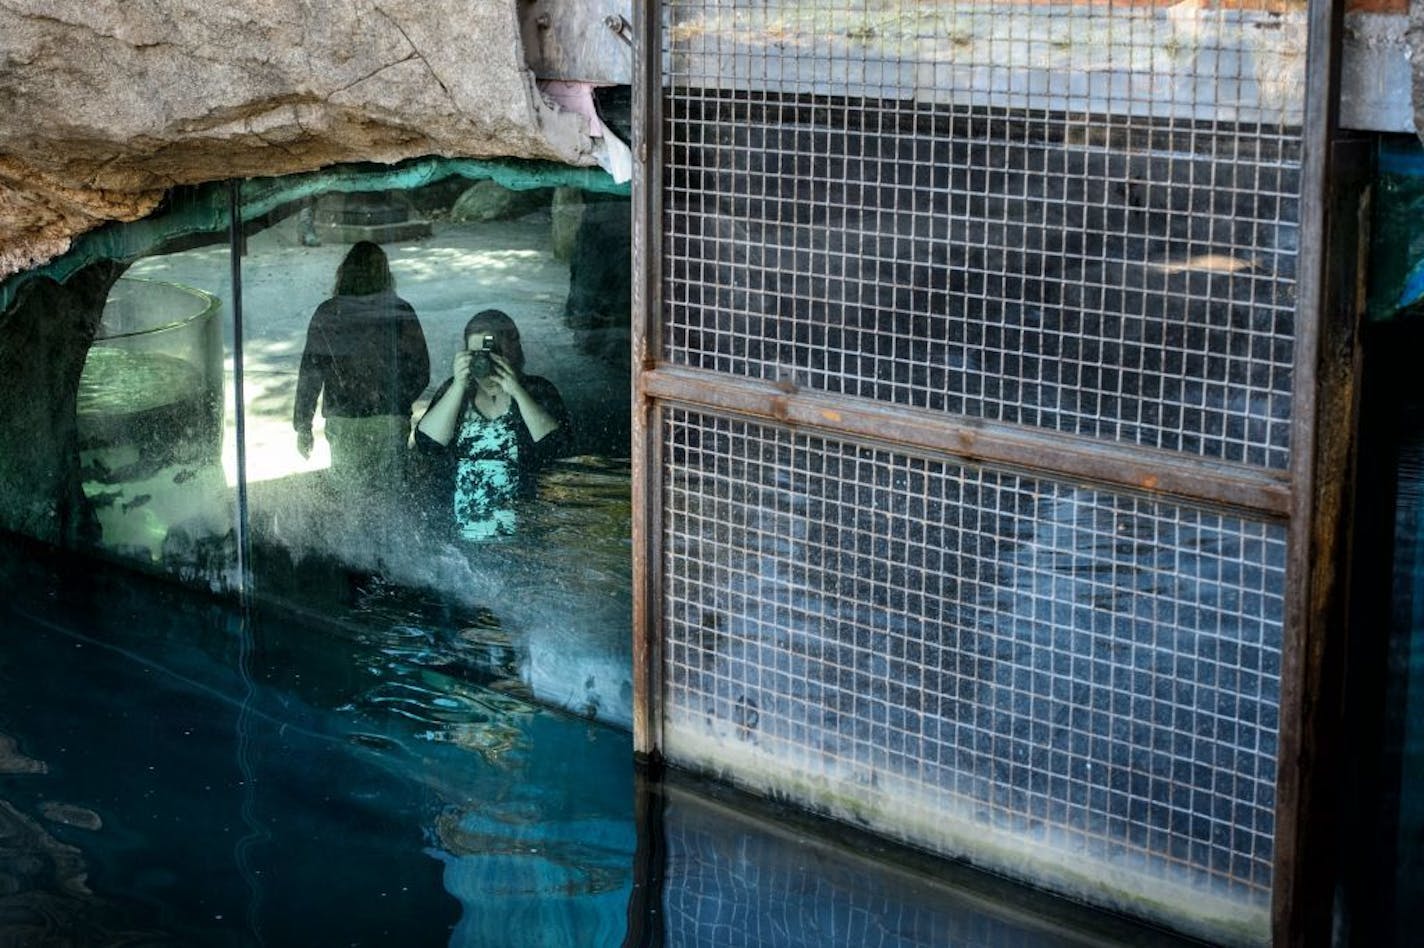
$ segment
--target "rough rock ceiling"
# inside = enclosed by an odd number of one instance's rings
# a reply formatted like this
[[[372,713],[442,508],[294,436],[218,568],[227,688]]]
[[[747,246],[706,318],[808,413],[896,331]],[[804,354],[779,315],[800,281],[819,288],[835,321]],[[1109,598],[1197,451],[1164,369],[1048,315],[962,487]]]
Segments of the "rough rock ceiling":
[[[589,142],[581,119],[545,103],[525,62],[516,0],[81,0],[0,0],[0,278],[63,254],[73,237],[107,221],[138,219],[153,210],[169,187],[205,181],[286,174],[353,160],[392,162],[421,155],[478,157],[517,156],[589,165]]]

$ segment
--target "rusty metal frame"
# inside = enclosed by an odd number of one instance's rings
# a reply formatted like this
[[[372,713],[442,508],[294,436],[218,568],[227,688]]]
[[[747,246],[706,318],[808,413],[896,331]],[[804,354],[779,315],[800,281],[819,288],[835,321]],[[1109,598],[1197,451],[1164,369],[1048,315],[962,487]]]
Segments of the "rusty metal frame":
[[[1336,141],[1343,6],[1328,0],[1310,0],[1298,267],[1291,458],[1289,471],[1278,472],[922,411],[660,364],[659,328],[662,305],[662,162],[663,144],[661,14],[657,0],[636,0],[634,65],[635,175],[633,360],[635,749],[653,759],[661,752],[660,704],[662,547],[660,414],[664,405],[702,408],[890,446],[913,453],[1053,474],[1057,477],[1228,510],[1287,525],[1288,552],[1275,855],[1271,915],[1272,942],[1279,945],[1322,945],[1330,942],[1336,826],[1331,758],[1341,704],[1347,510],[1358,385],[1358,330],[1363,299],[1360,254],[1366,238],[1359,202],[1367,184],[1358,172],[1369,164],[1357,147]]]
[[[630,456],[633,460],[632,499],[633,732],[635,753],[644,757],[658,757],[662,744],[660,718],[662,622],[660,608],[662,588],[661,447],[658,408],[652,396],[642,391],[641,378],[656,368],[662,300],[662,75],[660,12],[657,0],[633,0],[633,86],[632,91],[634,176],[632,182],[633,225],[631,316],[633,395]]]
[[[1339,823],[1337,813],[1341,777],[1336,766],[1343,701],[1350,500],[1359,394],[1360,332],[1365,302],[1364,256],[1368,241],[1365,148],[1340,136],[1338,121],[1343,4],[1310,0],[1301,202],[1291,467],[1292,502],[1288,521],[1287,562],[1272,919],[1273,942],[1281,946],[1327,945],[1331,943]]]

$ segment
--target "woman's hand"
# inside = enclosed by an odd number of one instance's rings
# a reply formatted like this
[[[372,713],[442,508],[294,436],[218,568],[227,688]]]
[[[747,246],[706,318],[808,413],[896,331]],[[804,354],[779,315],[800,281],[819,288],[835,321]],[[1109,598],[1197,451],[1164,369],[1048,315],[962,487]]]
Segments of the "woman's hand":
[[[455,353],[452,365],[453,385],[463,390],[468,386],[470,374],[470,366],[472,353],[468,350],[462,349]]]
[[[525,391],[517,373],[510,362],[498,353],[492,351],[488,353],[492,364],[492,369],[488,380],[513,398],[518,399]]]
[[[428,408],[417,424],[417,431],[441,446],[448,446],[454,436],[461,408],[468,394],[470,375],[471,352],[462,349],[455,354],[452,363],[452,382]]]
[[[533,398],[525,387],[519,374],[502,355],[490,352],[493,369],[488,379],[509,395],[512,402],[517,404],[526,427],[533,441],[537,442],[559,427],[559,423]]]

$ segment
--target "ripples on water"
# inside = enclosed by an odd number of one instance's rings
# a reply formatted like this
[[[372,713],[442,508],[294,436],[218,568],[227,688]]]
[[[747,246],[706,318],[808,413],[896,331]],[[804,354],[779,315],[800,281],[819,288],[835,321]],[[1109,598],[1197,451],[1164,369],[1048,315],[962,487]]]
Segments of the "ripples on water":
[[[491,609],[463,606],[368,575],[339,605],[315,600],[326,622],[295,621],[281,609],[260,605],[249,619],[167,587],[83,575],[16,576],[26,568],[0,556],[0,564],[19,591],[0,617],[0,927],[13,944],[490,944],[481,917],[500,917],[485,882],[522,893],[526,924],[559,933],[572,918],[589,931],[625,924],[633,851],[631,748],[627,734],[556,712],[534,701],[520,665],[525,648]]]
[[[755,943],[804,948],[956,944],[964,942],[1041,945],[1103,943],[1053,935],[1034,917],[1025,931],[1021,892],[1004,911],[884,871],[845,851],[810,848],[807,838],[680,794],[666,811],[644,799],[639,811],[666,843],[665,879],[654,885],[634,885],[639,865],[629,735],[531,701],[541,648],[587,673],[596,657],[615,662],[575,610],[544,630],[521,610],[522,594],[472,606],[366,574],[305,617],[263,606],[248,617],[172,587],[86,569],[49,572],[0,546],[0,569],[12,591],[0,603],[0,930],[23,945],[427,945],[472,946],[620,944],[640,930],[665,931],[669,943],[719,947],[740,931]],[[616,570],[611,533],[603,552],[569,553],[565,566],[585,558],[590,575]],[[550,533],[590,514],[572,503],[549,514]],[[565,608],[582,593],[575,581],[570,592],[547,590],[547,609]]]
[[[370,660],[378,664],[442,669],[449,675],[625,727],[631,722],[631,480],[628,460],[582,457],[561,461],[542,476],[539,499],[520,508],[520,532],[508,540],[473,544],[453,539],[448,514],[420,497],[339,489],[322,474],[252,486],[255,587],[258,596],[328,619],[338,613],[344,630],[372,648]]]

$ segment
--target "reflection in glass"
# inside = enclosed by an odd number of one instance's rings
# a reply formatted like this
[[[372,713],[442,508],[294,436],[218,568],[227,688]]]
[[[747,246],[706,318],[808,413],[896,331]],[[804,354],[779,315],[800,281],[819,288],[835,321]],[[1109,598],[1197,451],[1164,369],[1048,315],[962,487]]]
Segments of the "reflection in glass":
[[[95,513],[100,529],[99,544],[112,552],[171,567],[198,566],[199,560],[224,559],[223,546],[230,542],[232,519],[221,463],[223,420],[222,340],[218,298],[204,290],[157,280],[123,277],[112,288],[80,378],[76,414],[84,492]]]
[[[319,601],[365,625],[465,634],[479,615],[478,635],[507,641],[535,698],[622,725],[631,719],[629,653],[631,557],[628,447],[629,201],[559,184],[567,169],[549,168],[544,182],[527,170],[521,189],[457,176],[392,188],[390,177],[364,168],[337,169],[302,184],[288,202],[270,197],[268,212],[248,225],[243,258],[245,432],[254,594],[303,610]],[[354,246],[364,240],[380,247],[399,298],[419,319],[433,382],[416,396],[409,415],[414,429],[441,400],[458,364],[472,361],[486,334],[496,337],[489,354],[505,361],[510,382],[543,408],[558,427],[526,439],[509,494],[491,498],[490,518],[456,502],[456,474],[493,458],[474,458],[475,431],[462,432],[457,411],[440,439],[413,430],[395,470],[364,463],[360,485],[339,476],[329,385],[309,416],[302,395],[303,352],[310,352],[313,314],[332,297],[334,274]],[[513,403],[528,421],[526,406],[501,383],[485,417],[500,418]],[[483,519],[498,542],[469,542],[462,527]],[[508,319],[467,335],[473,316],[496,310]],[[366,369],[372,390],[390,391],[383,370]],[[321,331],[341,335],[342,320],[333,318]],[[312,442],[305,453],[304,421],[310,417]],[[504,345],[505,332],[517,333],[518,344]]]
[[[454,354],[451,377],[437,390],[417,428],[415,443],[424,458],[429,459],[432,495],[443,500],[448,490],[453,521],[461,539],[481,540],[514,535],[517,525],[516,501],[537,497],[537,474],[552,459],[559,457],[572,442],[572,423],[558,389],[547,378],[524,373],[524,356],[517,326],[507,314],[493,309],[477,313],[463,329],[464,346]]]
[[[308,327],[298,375],[293,422],[299,454],[308,459],[313,446],[312,422],[318,398],[322,400],[333,471],[348,489],[397,484],[403,473],[403,457],[410,432],[411,405],[429,383],[429,356],[419,320],[411,305],[398,296],[385,253],[374,242],[362,240],[354,245],[338,267],[333,295],[318,306]]]

